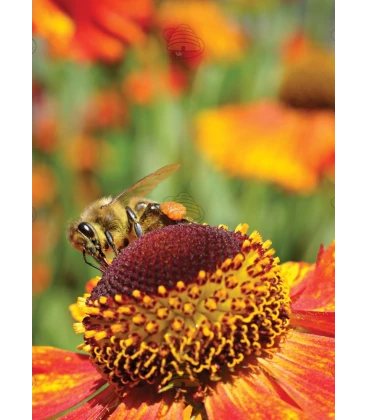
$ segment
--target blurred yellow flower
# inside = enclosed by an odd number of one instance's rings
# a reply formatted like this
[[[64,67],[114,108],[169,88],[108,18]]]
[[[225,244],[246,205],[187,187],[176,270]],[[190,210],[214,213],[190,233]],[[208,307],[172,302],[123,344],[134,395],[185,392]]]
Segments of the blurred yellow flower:
[[[233,60],[242,56],[247,43],[244,34],[238,24],[237,24],[228,17],[225,16],[220,4],[209,1],[204,1],[191,0],[187,1],[166,1],[158,8],[158,20],[162,29],[165,30],[172,28],[176,28],[181,25],[188,25],[198,38],[204,41],[204,45],[203,58],[210,60]]]
[[[316,188],[322,175],[333,172],[334,168],[334,113],[326,111],[307,111],[288,108],[276,102],[262,101],[248,105],[229,105],[218,109],[202,111],[196,118],[197,135],[196,139],[200,150],[216,167],[233,175],[276,183],[288,190],[296,192],[307,193]]]

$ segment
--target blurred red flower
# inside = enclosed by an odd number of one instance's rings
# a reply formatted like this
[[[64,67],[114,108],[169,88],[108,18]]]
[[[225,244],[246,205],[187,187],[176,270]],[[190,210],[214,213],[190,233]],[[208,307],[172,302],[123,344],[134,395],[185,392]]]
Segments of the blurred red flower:
[[[153,9],[151,0],[107,0],[103,1],[97,0],[33,0],[33,28],[35,33],[45,37],[50,40],[50,44],[55,54],[82,60],[95,61],[100,60],[110,62],[118,61],[123,57],[127,45],[134,44],[141,44],[145,39],[144,31],[150,23]]]

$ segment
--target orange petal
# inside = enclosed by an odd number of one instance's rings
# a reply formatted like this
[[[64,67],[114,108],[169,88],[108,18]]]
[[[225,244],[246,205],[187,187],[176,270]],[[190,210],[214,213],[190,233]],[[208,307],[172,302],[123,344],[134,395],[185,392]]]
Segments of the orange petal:
[[[100,276],[96,276],[88,281],[85,286],[86,293],[91,293],[93,288],[96,287],[96,286],[101,278]],[[111,261],[108,260],[109,264],[111,264]]]
[[[335,340],[332,338],[312,335],[293,331],[287,339],[282,347],[280,352],[274,354],[273,359],[259,359],[259,363],[277,382],[286,392],[301,408],[308,416],[308,418],[319,419],[324,419],[332,416],[334,412],[335,385],[334,374],[334,352]]]
[[[325,312],[311,311],[293,310],[291,317],[291,325],[304,328],[310,332],[316,334],[321,334],[331,336],[335,336],[335,312]]]
[[[205,399],[205,407],[209,420],[215,420],[229,418],[232,420],[255,419],[260,420],[273,420],[294,419],[303,420],[308,418],[295,405],[284,400],[280,394],[276,392],[270,381],[262,371],[259,375],[248,375],[241,372],[237,379],[232,383],[225,383],[219,382],[216,386],[215,390]]]
[[[65,420],[97,420],[103,418],[107,415],[112,413],[115,409],[118,404],[119,400],[117,395],[112,391],[110,387],[108,387],[87,402],[63,416],[58,419]]]
[[[183,418],[183,401],[174,401],[172,394],[159,395],[146,387],[134,389],[125,397],[117,409],[109,418],[109,420],[145,420],[168,419],[174,420]]]
[[[88,356],[75,353],[50,347],[33,347],[33,420],[44,419],[61,412],[75,405],[91,395],[105,383],[89,361]]]
[[[324,250],[323,246],[321,246],[317,259],[315,270],[307,274],[308,284],[298,300],[292,304],[292,309],[304,310],[327,311],[335,311],[335,242],[334,240],[327,250]]]
[[[297,298],[306,287],[309,280],[305,281],[306,276],[310,271],[314,270],[315,264],[311,265],[307,263],[303,262],[286,262],[281,265],[282,273],[283,277],[288,284],[290,288],[290,296],[293,300]]]

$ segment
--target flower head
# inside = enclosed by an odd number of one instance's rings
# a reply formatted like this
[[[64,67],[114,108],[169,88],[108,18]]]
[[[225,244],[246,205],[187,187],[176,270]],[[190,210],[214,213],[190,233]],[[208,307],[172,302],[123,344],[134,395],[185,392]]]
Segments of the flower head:
[[[293,316],[289,287],[297,291],[298,315],[304,317],[304,329],[317,312],[312,307],[305,311],[302,298],[309,288],[300,274],[310,273],[317,268],[291,263],[286,267],[280,266],[269,241],[264,242],[258,232],[247,235],[247,225],[240,225],[231,233],[223,226],[218,228],[193,224],[171,226],[151,232],[125,248],[115,259],[99,281],[95,279],[88,284],[88,292],[73,305],[72,312],[79,322],[75,324],[76,333],[84,333],[84,343],[79,347],[90,356],[78,355],[85,371],[82,382],[78,380],[77,355],[59,350],[47,349],[51,353],[58,353],[59,362],[70,375],[70,379],[54,401],[51,383],[61,378],[47,377],[47,365],[40,370],[40,359],[49,357],[41,350],[35,350],[35,366],[38,370],[37,383],[43,381],[35,390],[35,418],[41,418],[42,413],[54,414],[66,408],[60,394],[67,396],[70,407],[98,389],[104,381],[109,383],[107,388],[68,415],[78,418],[88,411],[91,418],[122,418],[134,414],[139,419],[186,418],[197,414],[204,418],[247,417],[264,419],[305,418],[327,418],[333,411],[333,338],[323,336],[334,320],[328,316],[316,335],[297,331],[298,317]],[[320,305],[319,310],[331,300],[330,294]],[[315,279],[314,286],[321,293],[321,283]],[[46,404],[41,401],[40,394],[44,394]],[[86,378],[89,374],[92,380],[87,385]]]
[[[92,361],[99,372],[115,389],[119,396],[123,396],[131,387],[141,384],[154,384],[159,391],[168,386],[178,387],[184,374],[191,388],[196,388],[196,384],[215,381],[244,362],[251,362],[250,356],[259,356],[277,344],[279,339],[285,332],[288,324],[289,312],[287,290],[281,279],[272,251],[266,251],[270,243],[263,244],[259,235],[255,233],[250,236],[241,233],[242,225],[236,233],[208,226],[192,225],[181,225],[158,230],[136,242],[115,259],[89,297],[79,302],[88,316],[76,328],[78,332],[84,331],[85,343],[82,348],[90,353]],[[193,250],[198,252],[203,258],[192,259]]]

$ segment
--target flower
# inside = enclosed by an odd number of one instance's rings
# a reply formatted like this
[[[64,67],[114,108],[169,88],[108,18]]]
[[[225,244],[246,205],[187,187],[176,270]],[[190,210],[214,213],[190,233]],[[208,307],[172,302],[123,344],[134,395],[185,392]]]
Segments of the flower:
[[[272,101],[260,101],[247,105],[227,105],[216,109],[204,110],[197,115],[195,124],[197,131],[196,139],[199,149],[216,167],[234,175],[266,181],[275,183],[288,190],[302,193],[309,193],[317,187],[323,175],[329,174],[334,171],[335,141],[335,121],[334,114],[328,111],[315,111],[297,110]]]
[[[47,347],[36,347],[33,354],[34,404],[33,418],[37,420],[56,414],[75,405],[98,390],[107,382],[106,388],[62,418],[89,418],[188,419],[195,415],[202,419],[234,418],[281,419],[331,418],[334,411],[334,340],[332,336],[334,324],[334,243],[325,251],[322,247],[316,264],[288,263],[280,266],[269,241],[263,241],[258,231],[247,235],[248,225],[240,225],[231,233],[225,226],[179,225],[155,230],[129,245],[113,261],[100,280],[94,279],[89,285],[89,291],[71,308],[76,320],[75,331],[84,334],[84,343],[78,347],[87,352],[89,356]]]
[[[145,39],[144,29],[148,27],[151,18],[153,6],[151,0],[127,0],[123,1],[115,0],[107,0],[103,2],[96,0],[81,0],[77,2],[69,0],[34,0],[33,5],[33,24],[34,32],[49,39],[54,52],[59,55],[84,60],[94,61],[99,60],[110,62],[118,61],[123,57],[127,45],[134,44],[141,44]]]
[[[126,122],[128,117],[128,111],[121,95],[114,89],[108,89],[110,90],[101,91],[95,94],[91,99],[90,103],[89,103],[85,112],[86,124],[86,131],[123,126]]]
[[[139,105],[149,105],[156,99],[163,95],[170,95],[174,97],[179,95],[184,90],[186,82],[185,76],[176,69],[171,69],[167,71],[148,69],[149,70],[136,71],[127,75],[122,84],[122,91],[130,101]]]
[[[64,151],[64,158],[67,165],[72,168],[76,170],[93,170],[98,166],[99,158],[100,160],[104,142],[99,141],[96,137],[85,134],[82,134],[77,136],[70,139],[67,144]]]
[[[284,71],[283,78],[280,89],[280,99],[285,103],[294,107],[308,109],[330,109],[334,110],[335,104],[335,63],[334,54],[330,51],[315,45],[301,32],[296,32],[288,41],[284,47],[283,51]]]
[[[51,97],[47,95],[44,89],[35,81],[32,82],[32,117],[33,121],[32,134],[32,142],[34,147],[44,153],[49,154],[55,152],[58,147],[59,125],[57,119],[55,105],[53,102]]]
[[[36,209],[44,205],[52,203],[55,198],[57,194],[57,181],[54,173],[50,166],[43,164],[38,164],[33,166],[32,171],[32,201],[33,205]]]
[[[163,31],[172,30],[177,29],[180,25],[184,25],[190,28],[198,39],[204,43],[204,47],[203,54],[198,55],[198,59],[192,58],[187,59],[195,64],[203,57],[207,60],[212,61],[225,60],[229,61],[237,59],[243,56],[247,42],[244,34],[239,25],[224,15],[224,11],[216,4],[212,2],[199,2],[195,0],[182,2],[178,1],[175,2],[169,1],[164,2],[158,9],[158,21]],[[168,41],[164,39],[167,44]]]
[[[32,294],[39,294],[45,291],[51,283],[52,273],[50,266],[46,263],[39,261],[33,261],[32,268]]]

